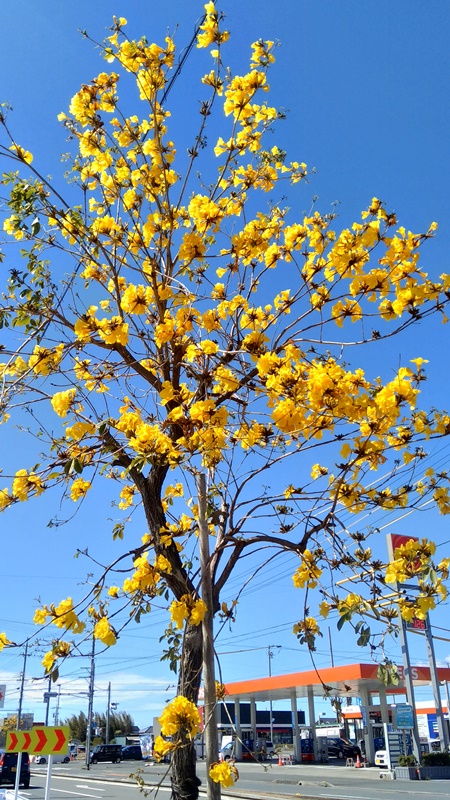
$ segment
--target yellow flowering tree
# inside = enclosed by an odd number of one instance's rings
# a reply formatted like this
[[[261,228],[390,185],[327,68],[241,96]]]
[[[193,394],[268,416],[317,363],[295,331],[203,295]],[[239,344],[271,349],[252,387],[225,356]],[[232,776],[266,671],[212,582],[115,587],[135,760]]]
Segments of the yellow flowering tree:
[[[449,435],[450,414],[418,408],[419,387],[426,376],[423,357],[400,366],[387,382],[354,364],[351,344],[373,347],[434,315],[444,321],[450,294],[450,276],[429,277],[420,262],[421,250],[437,227],[432,223],[421,233],[410,232],[380,200],[373,198],[353,225],[339,231],[334,214],[314,211],[298,218],[281,198],[301,193],[308,171],[304,162],[292,160],[273,143],[272,130],[282,115],[269,102],[268,72],[274,61],[274,42],[258,41],[251,46],[249,66],[236,76],[224,67],[224,51],[229,35],[213,2],[207,2],[196,45],[210,50],[213,65],[190,95],[201,98],[198,129],[193,141],[174,144],[166,95],[176,65],[174,40],[154,44],[126,37],[126,20],[117,17],[102,48],[105,69],[79,90],[59,118],[73,143],[68,200],[42,175],[25,144],[16,142],[3,105],[1,154],[5,164],[2,182],[8,209],[3,221],[5,268],[9,266],[9,248],[19,247],[23,262],[9,269],[0,302],[2,337],[0,421],[10,426],[25,407],[38,409],[33,416],[39,436],[39,464],[21,466],[0,488],[0,510],[58,490],[69,503],[85,503],[103,480],[114,484],[121,519],[113,528],[113,539],[128,539],[126,551],[101,572],[91,595],[81,601],[64,599],[36,610],[35,624],[58,629],[42,664],[53,676],[75,641],[89,632],[108,647],[120,636],[116,610],[127,606],[132,620],[150,611],[155,597],[166,602],[171,618],[164,655],[178,670],[178,698],[163,717],[158,753],[172,752],[174,797],[194,798],[198,795],[192,739],[199,727],[195,711],[202,672],[202,646],[211,641],[213,615],[232,620],[240,593],[229,606],[220,598],[241,557],[254,552],[260,564],[278,554],[291,555],[293,580],[304,601],[294,633],[312,651],[321,627],[311,608],[315,588],[323,590],[318,615],[338,612],[339,624],[353,624],[362,645],[392,626],[399,598],[389,589],[391,599],[380,602],[384,586],[417,577],[417,598],[401,601],[402,616],[421,615],[445,597],[449,560],[436,561],[429,541],[397,553],[389,566],[380,561],[374,530],[348,531],[343,516],[379,509],[409,509],[431,500],[443,515],[450,511],[448,474],[421,470],[426,440]],[[230,785],[230,771],[210,757],[210,785]],[[146,532],[136,543],[126,524],[140,512]],[[125,114],[119,100],[119,85],[128,98],[135,92],[136,114]],[[330,572],[359,578],[348,591],[328,579]],[[214,693],[214,674],[207,672],[204,692]],[[300,482],[288,478],[287,462],[293,461]],[[207,706],[206,728],[215,716]],[[195,558],[202,549],[200,572]],[[1,634],[1,646],[12,644]]]

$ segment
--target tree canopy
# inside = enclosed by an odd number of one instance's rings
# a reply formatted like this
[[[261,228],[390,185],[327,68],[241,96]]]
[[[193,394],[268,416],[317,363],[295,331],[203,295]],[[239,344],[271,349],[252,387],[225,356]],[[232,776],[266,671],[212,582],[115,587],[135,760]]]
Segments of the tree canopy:
[[[155,601],[167,604],[171,619],[161,651],[179,673],[178,697],[164,710],[159,753],[173,751],[174,791],[196,796],[191,738],[200,726],[196,705],[202,670],[202,642],[213,617],[232,621],[240,591],[231,605],[220,596],[241,559],[257,553],[256,571],[283,553],[293,554],[293,584],[301,590],[295,635],[313,653],[321,621],[332,610],[354,627],[361,643],[374,647],[394,628],[398,602],[404,618],[423,615],[445,596],[450,559],[434,560],[434,545],[425,538],[400,549],[389,566],[376,553],[377,531],[363,524],[355,533],[346,528],[342,512],[357,515],[372,509],[413,508],[430,499],[444,515],[450,511],[448,474],[421,470],[427,441],[449,435],[450,417],[446,412],[418,407],[420,384],[426,377],[423,357],[399,366],[389,381],[367,373],[364,353],[432,316],[444,322],[450,291],[450,276],[431,277],[421,265],[421,251],[437,227],[427,223],[423,232],[410,232],[382,200],[371,198],[352,226],[339,230],[336,212],[313,210],[298,216],[296,199],[309,177],[306,163],[293,160],[274,143],[273,133],[285,115],[269,102],[268,73],[276,58],[274,41],[252,43],[248,71],[234,75],[223,66],[229,35],[213,2],[207,2],[196,46],[211,49],[213,67],[201,80],[198,130],[192,142],[172,142],[166,90],[177,68],[173,38],[158,45],[126,38],[126,19],[116,18],[102,49],[107,66],[72,98],[68,113],[59,114],[71,146],[67,195],[35,165],[25,142],[17,143],[3,105],[1,157],[7,165],[2,178],[4,200],[9,210],[4,222],[4,285],[0,308],[2,347],[0,415],[4,425],[17,425],[36,438],[36,460],[13,473],[0,491],[0,510],[45,495],[46,502],[83,503],[103,480],[115,486],[118,515],[111,535],[127,544],[120,556],[101,555],[95,587],[81,600],[50,598],[35,611],[35,624],[58,629],[43,662],[46,672],[56,674],[57,666],[90,631],[106,646],[114,645],[124,624],[149,612]],[[418,596],[405,598],[394,591],[397,583],[418,577]],[[147,527],[140,540],[130,540],[126,524],[140,514]],[[210,764],[212,779],[228,785],[230,772]],[[210,550],[199,564],[202,530]]]

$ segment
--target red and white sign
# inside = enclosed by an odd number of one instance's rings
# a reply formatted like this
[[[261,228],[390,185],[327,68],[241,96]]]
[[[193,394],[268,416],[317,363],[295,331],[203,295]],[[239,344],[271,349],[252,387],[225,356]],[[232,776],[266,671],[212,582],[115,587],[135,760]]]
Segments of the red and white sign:
[[[391,533],[392,534],[387,534],[387,545],[388,549],[389,561],[395,561],[395,550],[400,547],[406,545],[410,541],[418,542],[418,537],[411,536]]]

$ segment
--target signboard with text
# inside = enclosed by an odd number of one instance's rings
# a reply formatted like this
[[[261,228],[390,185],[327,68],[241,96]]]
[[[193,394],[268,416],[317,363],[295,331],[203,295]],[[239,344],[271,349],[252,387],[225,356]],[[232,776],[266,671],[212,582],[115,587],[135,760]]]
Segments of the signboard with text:
[[[414,727],[413,716],[413,709],[411,705],[407,704],[396,704],[392,709],[392,718],[393,726],[398,729],[411,729]]]

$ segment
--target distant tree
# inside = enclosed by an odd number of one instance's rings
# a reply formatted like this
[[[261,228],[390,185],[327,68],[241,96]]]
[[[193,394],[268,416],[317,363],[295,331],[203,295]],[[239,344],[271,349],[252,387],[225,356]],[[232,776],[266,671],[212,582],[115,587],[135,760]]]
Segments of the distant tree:
[[[420,233],[409,232],[379,198],[373,198],[354,224],[337,231],[335,215],[314,209],[299,216],[298,184],[308,176],[305,163],[291,160],[268,136],[284,114],[268,103],[267,73],[275,58],[273,41],[253,42],[248,70],[237,76],[223,66],[223,45],[229,39],[213,2],[207,2],[196,46],[211,48],[212,58],[202,79],[198,127],[176,152],[169,130],[167,91],[178,71],[171,37],[160,46],[127,38],[124,18],[114,18],[113,30],[101,50],[109,67],[73,96],[69,114],[60,114],[73,145],[68,196],[32,164],[32,155],[11,133],[4,108],[2,154],[8,170],[3,177],[8,269],[0,309],[2,344],[0,419],[35,437],[37,456],[12,474],[0,494],[0,509],[53,491],[78,504],[103,483],[117,490],[113,539],[132,537],[128,523],[141,515],[143,530],[118,555],[105,553],[92,594],[74,605],[71,597],[36,610],[35,623],[59,629],[42,664],[56,678],[59,660],[66,657],[87,631],[108,647],[116,642],[125,618],[139,620],[156,602],[167,605],[171,616],[161,654],[178,673],[178,696],[164,709],[156,754],[170,752],[174,800],[195,800],[198,794],[193,738],[199,729],[198,694],[203,673],[209,795],[233,781],[229,764],[218,765],[215,706],[223,691],[215,682],[213,620],[233,621],[243,585],[224,603],[224,592],[239,563],[252,564],[256,573],[280,556],[291,557],[294,584],[300,591],[296,636],[312,653],[323,617],[333,610],[340,622],[354,627],[360,644],[375,648],[394,627],[399,603],[404,618],[424,614],[445,596],[450,559],[435,561],[433,544],[425,540],[400,550],[390,567],[378,557],[376,532],[363,521],[357,530],[347,529],[347,515],[382,509],[415,509],[425,501],[450,514],[448,473],[422,469],[426,442],[450,434],[449,415],[416,407],[425,369],[421,356],[380,378],[370,374],[373,349],[433,315],[443,320],[450,295],[450,276],[430,278],[419,262],[422,246],[435,234],[435,223]],[[143,107],[138,117],[128,97],[119,105],[118,82],[136,88]],[[412,598],[384,588],[418,576],[420,592]],[[187,104],[181,129],[192,132]],[[1,452],[5,485],[8,452]],[[190,86],[184,92],[185,103],[195,90]],[[214,128],[217,109],[221,128]]]
[[[87,737],[87,716],[82,711],[77,714],[73,714],[68,718],[64,722],[64,724],[69,726],[70,732],[70,736],[74,739],[84,743]]]
[[[119,730],[121,735],[126,736],[134,732],[134,721],[131,715],[125,711],[117,712],[110,715],[110,733],[113,737]],[[77,714],[74,714],[65,720],[64,724],[69,726],[71,737],[85,743],[87,736],[87,716],[82,711]],[[93,714],[93,729],[97,728],[101,730],[101,737],[103,741],[105,740],[106,728],[106,714],[102,712]]]

